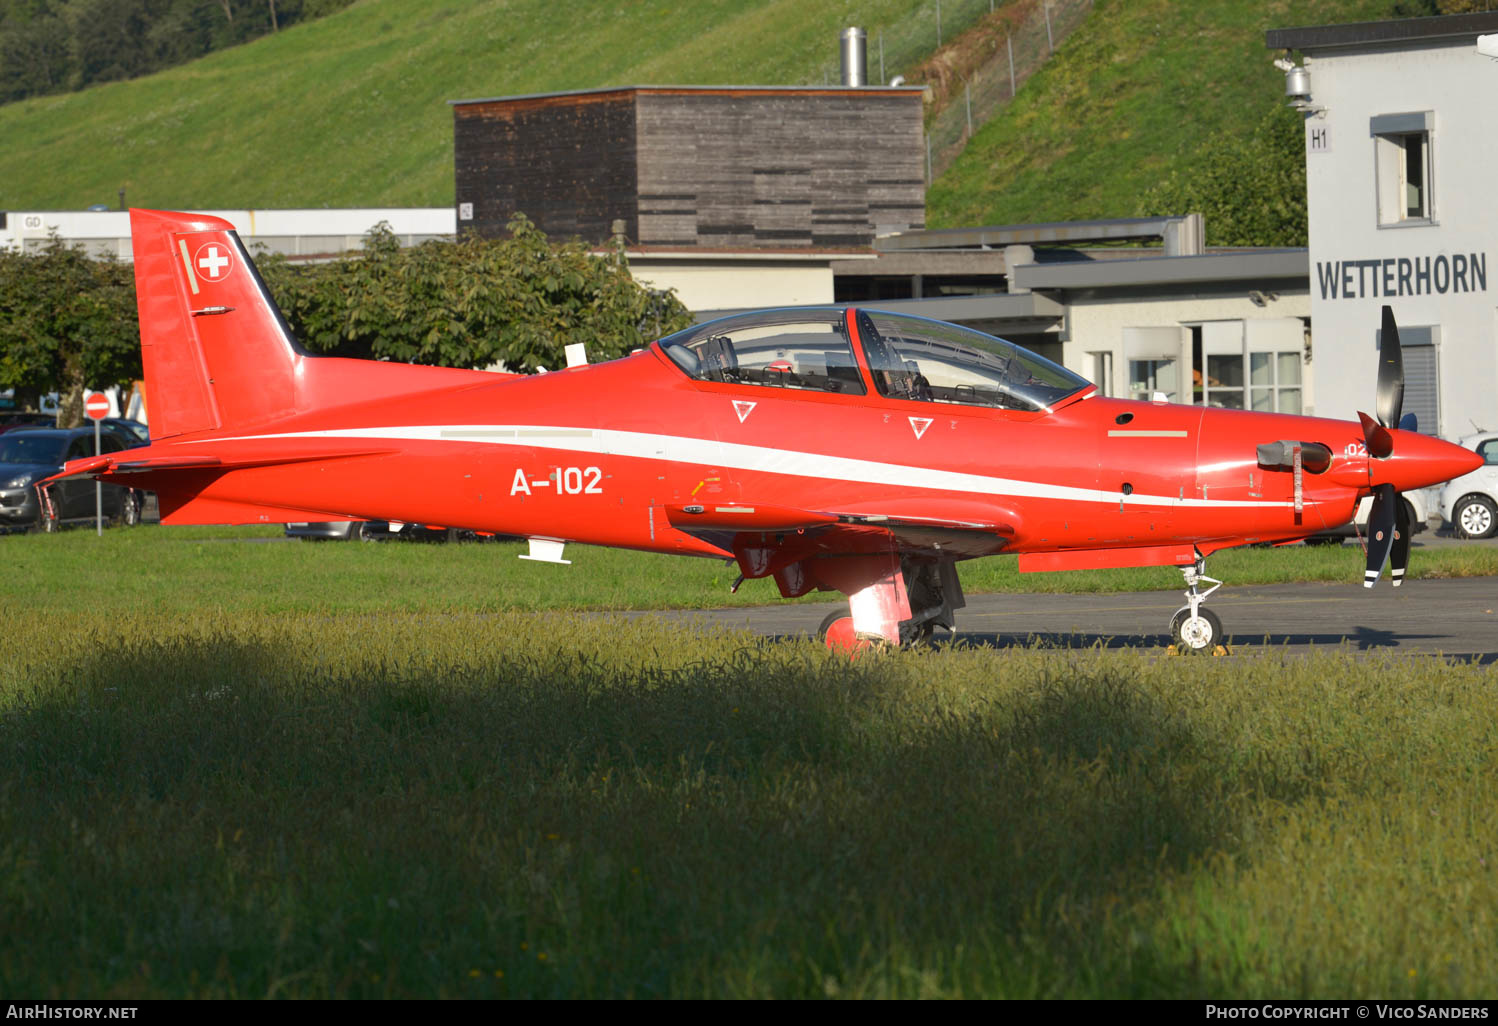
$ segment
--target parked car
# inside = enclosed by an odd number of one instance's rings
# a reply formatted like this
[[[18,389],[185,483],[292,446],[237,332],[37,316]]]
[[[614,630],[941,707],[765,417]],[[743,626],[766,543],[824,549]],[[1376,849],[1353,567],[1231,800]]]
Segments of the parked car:
[[[1491,537],[1498,533],[1498,432],[1484,432],[1460,440],[1460,444],[1482,455],[1485,461],[1483,466],[1442,486],[1439,494],[1438,507],[1442,516],[1451,523],[1456,537],[1477,539]]]
[[[33,427],[0,434],[0,528],[53,531],[65,523],[93,520],[96,510],[94,481],[86,478],[62,480],[50,487],[51,509],[43,510],[34,484],[60,471],[65,462],[94,455],[95,438],[93,428],[62,429]],[[122,524],[138,524],[143,503],[141,492],[108,483],[101,487],[103,515]],[[132,447],[111,430],[99,435],[102,453],[118,452]]]
[[[22,427],[55,427],[56,415],[42,413],[6,411],[0,413],[0,434]]]
[[[1372,496],[1362,498],[1353,521],[1334,529],[1305,538],[1306,544],[1340,544],[1344,539],[1368,534],[1368,522],[1372,506]],[[1433,489],[1418,489],[1400,493],[1401,500],[1406,506],[1412,536],[1426,531],[1434,509]]]
[[[150,441],[149,430],[147,425],[139,421],[125,418],[105,418],[100,422],[104,428],[113,430],[117,433],[128,435],[135,439],[136,444],[141,446],[148,445]]]
[[[344,540],[355,539],[369,541],[400,539],[439,541],[472,540],[478,536],[475,532],[454,528],[428,527],[424,525],[381,521],[344,521],[336,522],[287,523],[285,530],[286,537],[316,540]]]

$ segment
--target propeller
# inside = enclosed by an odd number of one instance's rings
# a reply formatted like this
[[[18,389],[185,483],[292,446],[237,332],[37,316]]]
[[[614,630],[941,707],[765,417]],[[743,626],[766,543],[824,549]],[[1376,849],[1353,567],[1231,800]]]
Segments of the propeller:
[[[1386,460],[1393,452],[1394,439],[1389,429],[1416,430],[1415,414],[1402,415],[1404,380],[1402,352],[1397,326],[1391,307],[1383,305],[1376,398],[1377,421],[1360,411],[1359,416],[1369,457]],[[1369,531],[1364,586],[1371,589],[1379,578],[1386,560],[1390,565],[1391,581],[1396,588],[1401,584],[1408,563],[1410,547],[1410,526],[1408,508],[1393,484],[1383,483],[1373,487],[1373,501],[1368,522]]]

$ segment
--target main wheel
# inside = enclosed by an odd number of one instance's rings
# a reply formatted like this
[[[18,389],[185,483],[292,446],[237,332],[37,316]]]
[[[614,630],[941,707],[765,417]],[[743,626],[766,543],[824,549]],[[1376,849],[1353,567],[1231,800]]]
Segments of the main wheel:
[[[852,616],[846,611],[838,610],[827,615],[822,621],[817,632],[817,637],[823,641],[827,648],[853,655],[872,647],[873,643],[866,639],[857,637]]]
[[[1219,617],[1211,610],[1201,607],[1196,617],[1191,616],[1190,606],[1186,606],[1175,612],[1171,622],[1171,633],[1173,642],[1181,651],[1196,653],[1204,652],[1209,653],[1223,640],[1223,628]]]
[[[1466,496],[1459,500],[1453,509],[1454,533],[1460,538],[1480,539],[1492,536],[1498,528],[1498,516],[1495,516],[1495,505],[1490,499],[1482,495],[1475,494]]]
[[[120,511],[118,519],[120,524],[124,526],[135,526],[140,523],[143,500],[140,492],[133,489],[127,489],[120,498]]]
[[[47,508],[43,507],[39,512],[36,530],[45,533],[55,533],[59,531],[61,526],[56,514],[55,505],[52,509],[52,515],[49,515]]]

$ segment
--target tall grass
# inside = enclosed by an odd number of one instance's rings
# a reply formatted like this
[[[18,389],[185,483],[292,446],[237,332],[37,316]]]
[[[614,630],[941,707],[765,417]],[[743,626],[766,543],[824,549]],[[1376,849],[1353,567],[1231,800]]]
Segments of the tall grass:
[[[1346,654],[1211,661],[1156,659],[1142,653],[966,650],[873,656],[850,665],[807,644],[661,629],[660,624],[524,614],[410,614],[394,602],[378,613],[94,611],[71,620],[26,605],[10,610],[0,648],[0,993],[31,996],[845,996],[1481,996],[1498,986],[1492,795],[1498,782],[1498,704],[1489,670],[1431,660],[1358,659]]]

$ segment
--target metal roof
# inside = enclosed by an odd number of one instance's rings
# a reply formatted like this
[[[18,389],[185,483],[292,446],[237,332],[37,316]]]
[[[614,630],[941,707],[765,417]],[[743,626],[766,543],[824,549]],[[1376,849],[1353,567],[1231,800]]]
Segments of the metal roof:
[[[1271,29],[1266,32],[1266,46],[1271,49],[1298,50],[1302,51],[1381,44],[1436,42],[1475,37],[1480,34],[1498,32],[1498,11],[1331,25]]]
[[[446,101],[451,106],[488,103],[591,96],[617,93],[646,92],[675,93],[796,93],[816,95],[835,93],[920,95],[926,90],[924,86],[873,86],[851,87],[839,85],[793,85],[789,86],[741,85],[624,85],[575,90]]]
[[[875,247],[882,251],[981,248],[993,248],[1016,244],[1098,242],[1163,238],[1170,226],[1183,220],[1181,216],[1062,222],[910,231],[876,238]]]
[[[833,304],[837,308],[853,308],[904,313],[960,323],[978,321],[1007,320],[1017,321],[1026,320],[1055,321],[1065,316],[1065,305],[1046,296],[1035,294],[1001,294],[898,300],[874,300]],[[722,316],[749,311],[743,310],[694,311],[694,316],[699,323]],[[826,304],[806,308],[827,309]]]
[[[1020,288],[1039,289],[1094,289],[1242,281],[1246,286],[1256,280],[1294,278],[1309,280],[1309,260],[1306,248],[1170,257],[1166,256],[1124,260],[1090,261],[1020,265],[1011,270],[1011,282]]]

